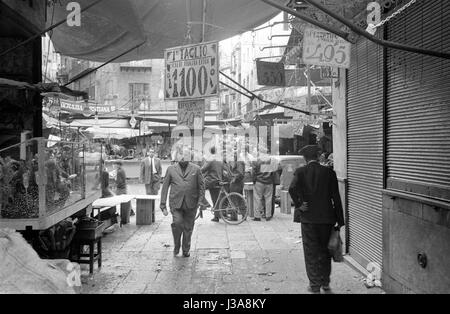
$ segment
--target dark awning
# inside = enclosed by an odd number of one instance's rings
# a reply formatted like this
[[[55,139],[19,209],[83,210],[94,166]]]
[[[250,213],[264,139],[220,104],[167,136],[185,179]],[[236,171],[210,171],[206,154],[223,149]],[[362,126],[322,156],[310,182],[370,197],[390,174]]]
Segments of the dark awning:
[[[252,29],[266,22],[281,12],[259,0],[206,0],[206,8],[203,7],[204,0],[124,0],[118,1],[104,0],[98,4],[81,13],[81,26],[70,26],[64,23],[53,30],[52,39],[57,51],[65,55],[82,59],[104,62],[145,41],[145,44],[115,61],[118,62],[157,58],[162,58],[164,49],[183,45],[188,43],[186,34],[190,34],[193,43],[197,43],[201,41],[204,29],[204,41],[222,40]],[[55,6],[48,9],[48,26],[50,26],[54,7],[54,21],[64,20],[68,14],[66,7],[70,0],[61,0],[62,6],[57,1]],[[77,0],[82,9],[93,2],[93,0]],[[286,4],[288,0],[276,0],[282,4]],[[205,28],[201,25],[205,20]]]

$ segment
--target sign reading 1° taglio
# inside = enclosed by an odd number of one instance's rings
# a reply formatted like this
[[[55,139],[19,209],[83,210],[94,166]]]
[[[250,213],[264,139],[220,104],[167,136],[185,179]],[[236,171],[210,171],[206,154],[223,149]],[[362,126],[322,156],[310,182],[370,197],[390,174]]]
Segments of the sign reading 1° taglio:
[[[218,46],[218,42],[204,43],[168,49],[164,51],[166,71],[165,69],[165,99],[168,100],[203,98],[218,95],[219,89]]]
[[[196,100],[178,101],[178,109],[177,126],[186,126],[192,129],[203,129],[204,122],[205,116],[205,100]]]
[[[306,64],[335,67],[346,68],[350,68],[350,61],[351,43],[350,43],[334,34],[333,34],[321,29],[311,28],[307,27],[304,32],[303,55],[303,62]]]

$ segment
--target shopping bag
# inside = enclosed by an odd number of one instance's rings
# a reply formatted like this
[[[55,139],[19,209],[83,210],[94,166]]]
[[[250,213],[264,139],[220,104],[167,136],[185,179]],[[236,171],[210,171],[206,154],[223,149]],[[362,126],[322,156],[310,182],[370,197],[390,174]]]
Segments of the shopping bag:
[[[340,232],[339,229],[333,228],[328,244],[328,248],[330,255],[331,255],[334,262],[343,262],[343,253],[342,240],[340,236]]]

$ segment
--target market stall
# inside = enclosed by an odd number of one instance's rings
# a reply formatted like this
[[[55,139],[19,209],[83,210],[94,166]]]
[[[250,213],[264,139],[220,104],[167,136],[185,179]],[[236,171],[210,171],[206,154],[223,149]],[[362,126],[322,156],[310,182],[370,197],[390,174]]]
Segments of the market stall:
[[[35,138],[0,150],[0,228],[8,228],[18,230],[44,230],[79,212],[87,207],[100,197],[100,190],[98,186],[98,177],[101,160],[101,154],[95,153],[96,149],[101,151],[100,144],[55,141],[42,138]]]

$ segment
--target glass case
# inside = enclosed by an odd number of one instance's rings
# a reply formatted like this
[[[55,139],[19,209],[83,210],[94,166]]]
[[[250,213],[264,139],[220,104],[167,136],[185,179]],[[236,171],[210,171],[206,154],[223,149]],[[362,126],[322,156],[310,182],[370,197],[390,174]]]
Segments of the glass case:
[[[70,216],[89,205],[93,201],[99,197],[100,190],[99,177],[103,154],[103,149],[100,143],[51,141],[41,138],[34,138],[22,143],[0,150],[0,227],[9,227],[15,229],[22,229],[29,227],[36,229],[44,229]]]

